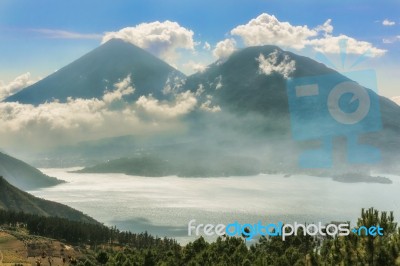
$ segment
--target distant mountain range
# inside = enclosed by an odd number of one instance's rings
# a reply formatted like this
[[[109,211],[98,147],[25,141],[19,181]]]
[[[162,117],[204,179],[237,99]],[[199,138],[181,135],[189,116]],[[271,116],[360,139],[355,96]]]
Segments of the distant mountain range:
[[[69,160],[70,164],[92,166],[100,161],[117,160],[83,170],[86,171],[122,172],[136,174],[141,173],[140,166],[149,167],[168,161],[169,170],[164,173],[158,172],[153,175],[191,173],[195,176],[203,174],[207,176],[225,173],[236,174],[227,169],[215,168],[215,165],[231,168],[233,164],[241,165],[250,164],[258,167],[248,167],[242,174],[252,174],[256,168],[262,171],[283,171],[294,172],[298,166],[297,161],[302,150],[318,145],[318,140],[304,143],[294,142],[291,130],[291,121],[286,83],[286,77],[277,71],[263,74],[260,68],[261,58],[270,58],[275,67],[289,59],[295,67],[291,71],[290,76],[295,78],[331,75],[329,83],[350,80],[341,74],[309,58],[284,51],[276,46],[263,46],[246,48],[233,53],[228,59],[211,64],[206,70],[187,77],[166,63],[132,44],[119,40],[111,40],[98,48],[40,81],[9,97],[5,101],[16,101],[35,105],[56,99],[64,103],[68,97],[77,98],[101,98],[114,83],[130,75],[136,89],[134,94],[124,96],[126,101],[133,102],[141,96],[150,94],[158,100],[170,100],[171,95],[164,92],[168,82],[185,79],[178,87],[178,92],[191,91],[198,99],[198,108],[181,119],[188,128],[187,133],[175,137],[168,135],[147,136],[146,140],[131,136],[90,141],[66,147],[60,147],[42,156],[65,162]],[[381,131],[360,136],[359,141],[376,146],[382,151],[384,167],[395,165],[400,150],[400,107],[385,97],[379,97],[381,115],[383,127]],[[317,115],[327,103],[317,103],[316,108],[310,107],[310,112]],[[345,162],[345,154],[342,150],[338,157]],[[282,64],[280,71],[287,71]],[[319,130],[317,122],[316,127],[309,130]],[[378,97],[374,92],[370,91],[371,95]],[[216,171],[206,171],[207,167]],[[59,165],[55,162],[51,165]]]
[[[21,212],[43,216],[55,216],[71,220],[84,222],[91,223],[98,223],[97,221],[79,211],[73,209],[65,205],[57,203],[42,199],[37,198],[26,192],[20,190],[9,183],[2,177],[0,175],[0,209],[13,211],[16,212]]]
[[[0,175],[11,184],[23,190],[31,190],[46,187],[52,186],[65,182],[52,177],[50,177],[44,174],[37,169],[20,160],[17,159],[3,153],[0,153]]]

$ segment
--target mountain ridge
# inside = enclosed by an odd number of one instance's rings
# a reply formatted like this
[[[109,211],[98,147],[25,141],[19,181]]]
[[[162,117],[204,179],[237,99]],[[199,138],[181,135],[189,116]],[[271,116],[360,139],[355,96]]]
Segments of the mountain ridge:
[[[65,182],[54,177],[50,177],[44,174],[37,169],[22,161],[6,154],[0,152],[0,176],[2,176],[11,184],[23,190],[29,190],[52,186],[63,183]]]
[[[36,214],[42,216],[56,216],[62,218],[66,218],[70,220],[92,223],[98,223],[97,221],[81,212],[62,204],[38,198],[26,192],[20,190],[6,181],[7,180],[0,175],[0,209],[13,211],[18,212],[24,212],[30,214]]]

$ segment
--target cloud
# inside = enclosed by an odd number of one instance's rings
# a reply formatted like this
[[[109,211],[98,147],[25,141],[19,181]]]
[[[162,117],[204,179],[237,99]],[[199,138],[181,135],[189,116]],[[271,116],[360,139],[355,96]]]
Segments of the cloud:
[[[324,32],[325,37],[326,36],[332,34],[333,30],[333,26],[331,24],[332,20],[330,19],[329,19],[322,25],[320,25],[315,28],[316,31],[320,32]]]
[[[204,86],[203,84],[199,84],[199,85],[195,93],[195,96],[199,97],[200,96],[205,92]]]
[[[377,57],[385,54],[386,50],[380,49],[365,41],[360,41],[348,36],[344,35],[335,36],[332,34],[334,29],[331,24],[333,20],[329,19],[321,25],[314,28],[310,28],[306,25],[293,25],[288,22],[281,22],[273,15],[264,13],[253,19],[246,24],[238,26],[231,30],[231,35],[238,36],[241,38],[246,46],[271,45],[276,45],[300,50],[304,48],[309,47],[319,52],[336,54],[340,54],[340,43],[347,42],[347,54],[353,54],[360,55],[364,54],[371,57]]]
[[[135,90],[131,84],[131,77],[129,74],[126,78],[121,81],[114,84],[114,89],[113,91],[109,91],[104,94],[102,98],[107,103],[111,103],[117,100],[121,100],[123,96],[133,94]]]
[[[219,105],[212,105],[212,97],[211,95],[207,95],[206,97],[206,101],[204,102],[200,105],[200,109],[204,111],[213,113],[221,111],[221,109]]]
[[[32,81],[30,72],[27,72],[17,77],[12,81],[10,83],[6,84],[2,81],[0,81],[0,100],[2,100],[9,96],[10,96],[27,87],[35,83],[40,79],[33,80]]]
[[[235,40],[230,38],[231,39],[226,39],[222,41],[218,42],[214,50],[213,51],[213,55],[218,59],[225,59],[231,55],[236,49],[236,42]]]
[[[169,75],[162,91],[164,95],[166,95],[170,94],[175,95],[179,92],[180,92],[186,82],[186,77],[183,76],[176,72],[174,72]]]
[[[387,20],[389,19],[386,19],[382,21],[382,25],[387,26],[394,26],[396,23],[393,21]]]
[[[318,52],[334,54],[339,54],[341,50],[340,43],[346,43],[346,53],[350,54],[361,55],[365,54],[366,56],[373,57],[378,57],[383,55],[387,52],[385,50],[374,47],[371,43],[363,41],[359,41],[351,37],[345,35],[333,36],[329,35],[322,38],[309,40],[308,43],[310,45]]]
[[[203,46],[203,49],[209,51],[211,49],[211,45],[207,42],[205,42]]]
[[[300,49],[304,48],[306,39],[317,35],[317,31],[310,29],[306,26],[293,26],[287,22],[281,22],[273,15],[263,13],[256,18],[251,20],[246,25],[240,25],[230,31],[232,35],[236,35],[241,37],[247,46],[255,46],[269,44],[291,47],[296,49]]]
[[[296,69],[295,65],[295,61],[290,59],[289,55],[287,54],[282,53],[277,50],[274,51],[274,52],[270,54],[266,59],[263,54],[260,54],[258,58],[256,59],[259,63],[259,73],[267,75],[271,75],[272,73],[276,73],[280,74],[285,78],[287,79]]]
[[[142,23],[133,27],[127,27],[115,32],[108,32],[103,36],[102,43],[106,42],[114,37],[131,43],[150,52],[173,65],[178,56],[177,51],[178,49],[194,50],[195,44],[193,38],[194,32],[181,26],[177,22],[173,22],[166,20],[168,21],[161,22],[157,21],[149,23]]]
[[[207,69],[207,65],[190,60],[188,63],[184,64],[184,67],[188,68],[194,71],[194,72],[198,72],[202,73],[203,72]]]
[[[400,35],[396,36],[387,38],[385,38],[381,41],[385,44],[390,44],[400,41]]]
[[[222,88],[223,87],[222,80],[222,76],[220,75],[215,79],[214,83],[215,85],[215,89],[217,90]]]
[[[189,91],[185,91],[176,95],[174,103],[162,102],[155,98],[151,95],[147,96],[141,96],[136,102],[136,106],[147,114],[156,117],[169,118],[173,118],[181,116],[187,114],[193,110],[197,104],[197,100],[194,94]]]
[[[160,132],[178,132],[184,127],[179,117],[188,113],[196,107],[197,101],[193,94],[189,92],[180,93],[170,102],[161,102],[151,97],[141,97],[137,102],[129,103],[124,100],[123,96],[134,93],[135,89],[131,77],[128,76],[113,85],[113,90],[107,91],[101,99],[76,99],[68,98],[65,104],[57,101],[49,102],[36,106],[28,104],[22,104],[15,102],[0,102],[0,145],[4,148],[10,147],[25,150],[40,150],[51,147],[76,143],[80,141],[125,135],[143,135],[156,134]],[[144,112],[151,116],[151,120],[145,119],[140,115]]]
[[[396,97],[392,97],[391,100],[400,106],[400,96],[394,96]]]
[[[44,35],[49,38],[60,39],[100,39],[102,38],[102,34],[88,33],[90,34],[73,32],[63,30],[53,29],[31,29],[31,31],[39,33]]]
[[[207,42],[205,42],[203,46],[203,49],[207,51],[210,51],[211,49],[211,45]]]

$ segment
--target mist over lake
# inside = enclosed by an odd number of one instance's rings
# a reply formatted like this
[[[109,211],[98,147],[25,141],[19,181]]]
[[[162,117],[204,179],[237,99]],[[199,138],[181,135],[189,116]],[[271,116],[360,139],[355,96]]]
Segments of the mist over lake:
[[[329,178],[298,176],[285,177],[281,174],[243,177],[192,178],[170,176],[166,177],[143,177],[120,174],[67,173],[78,168],[58,169],[39,169],[46,174],[68,182],[53,187],[30,191],[35,196],[65,204],[81,211],[107,225],[115,225],[121,230],[129,230],[133,232],[147,231],[153,235],[175,237],[181,244],[196,239],[187,235],[187,224],[192,219],[196,219],[196,223],[228,223],[236,221],[253,223],[258,221],[267,222],[310,222],[351,221],[354,226],[362,208],[374,207],[380,210],[393,210],[397,221],[400,216],[400,177],[385,175],[392,180],[393,184],[351,183],[342,183],[333,181]]]

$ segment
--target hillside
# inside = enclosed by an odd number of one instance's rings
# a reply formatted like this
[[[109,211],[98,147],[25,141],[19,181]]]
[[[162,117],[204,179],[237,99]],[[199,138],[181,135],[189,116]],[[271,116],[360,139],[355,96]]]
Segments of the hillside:
[[[17,212],[24,212],[30,214],[34,214],[42,216],[55,216],[68,219],[75,221],[79,221],[93,223],[98,223],[94,219],[86,215],[79,211],[73,209],[65,205],[58,203],[38,198],[37,198],[26,192],[20,190],[6,181],[3,177],[0,177],[0,209],[12,211]]]
[[[124,158],[113,160],[82,169],[75,172],[82,173],[122,173],[130,175],[156,177],[173,175],[185,177],[210,177],[233,176],[245,176],[256,175],[261,173],[259,160],[253,158],[237,155],[215,154],[210,154],[209,151],[193,150],[189,152],[182,152],[175,155],[171,153],[138,155],[134,157]]]
[[[11,184],[23,190],[29,190],[46,187],[52,186],[65,182],[52,177],[50,177],[44,174],[37,169],[29,165],[24,162],[5,154],[0,152],[0,176],[2,176]]]

